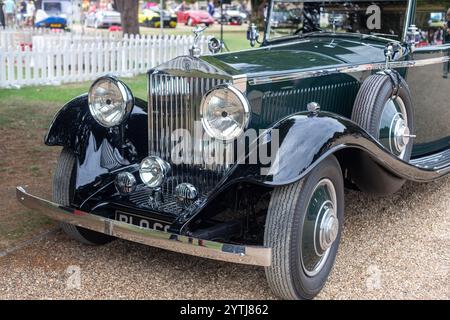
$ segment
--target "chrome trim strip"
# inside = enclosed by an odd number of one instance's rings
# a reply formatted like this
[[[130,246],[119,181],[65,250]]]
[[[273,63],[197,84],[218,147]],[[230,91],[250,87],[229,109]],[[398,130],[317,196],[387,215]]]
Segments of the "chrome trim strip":
[[[371,71],[384,70],[386,66],[385,62],[378,63],[355,65],[351,66],[347,65],[324,69],[316,69],[305,71],[296,71],[278,76],[257,76],[248,80],[251,85],[256,85],[267,84],[285,81],[290,81],[339,73],[353,73],[367,71]],[[407,68],[420,67],[437,64],[445,63],[450,61],[450,56],[446,56],[442,57],[418,60],[402,61],[396,61],[391,63],[391,68]]]
[[[176,252],[217,260],[235,263],[262,266],[270,266],[272,253],[270,248],[258,246],[249,246],[229,244],[195,238],[161,231],[142,228],[137,226],[91,214],[57,204],[27,193],[23,187],[16,187],[16,194],[18,201],[23,205],[55,220],[67,223],[127,240]]]

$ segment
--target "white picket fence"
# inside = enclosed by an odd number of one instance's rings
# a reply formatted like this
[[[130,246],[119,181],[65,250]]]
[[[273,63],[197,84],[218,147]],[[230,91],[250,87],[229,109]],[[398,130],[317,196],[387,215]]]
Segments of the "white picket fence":
[[[164,62],[179,56],[188,54],[189,48],[193,42],[193,36],[138,36],[122,37],[115,39],[109,37],[97,36],[68,35],[64,34],[56,35],[39,35],[32,36],[32,46],[26,45],[20,45],[4,47],[0,46],[0,88],[16,88],[33,85],[58,85],[64,83],[79,82],[93,80],[105,74],[113,74],[117,76],[132,76],[142,73]],[[203,52],[207,52],[207,39],[201,38],[200,43]]]

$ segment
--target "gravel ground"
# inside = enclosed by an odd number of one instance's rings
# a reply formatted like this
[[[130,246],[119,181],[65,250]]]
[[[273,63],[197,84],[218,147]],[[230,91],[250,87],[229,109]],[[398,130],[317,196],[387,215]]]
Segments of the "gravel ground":
[[[266,283],[263,268],[224,263],[178,254],[119,240],[102,247],[89,247],[81,245],[58,233],[0,259],[0,299],[62,298],[67,299],[79,298],[98,299],[116,298],[149,299],[225,299],[274,299]],[[326,286],[318,298],[325,299],[450,299],[450,177],[436,182],[425,184],[408,183],[397,195],[382,198],[369,196],[358,192],[348,192],[346,196],[346,218],[342,242],[335,266]],[[80,275],[79,281],[71,272]]]

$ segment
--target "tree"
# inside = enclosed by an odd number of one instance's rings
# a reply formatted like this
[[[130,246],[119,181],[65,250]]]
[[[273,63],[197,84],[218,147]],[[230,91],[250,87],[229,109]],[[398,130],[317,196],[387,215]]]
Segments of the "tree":
[[[268,5],[269,1],[265,0],[251,0],[251,7],[252,11],[251,14],[251,18],[252,22],[257,24],[260,28],[264,27],[264,12],[266,9],[267,4]]]
[[[114,3],[115,9],[121,14],[122,28],[124,34],[132,34],[134,35],[139,34],[139,23],[138,19],[139,5],[139,0],[115,0]]]

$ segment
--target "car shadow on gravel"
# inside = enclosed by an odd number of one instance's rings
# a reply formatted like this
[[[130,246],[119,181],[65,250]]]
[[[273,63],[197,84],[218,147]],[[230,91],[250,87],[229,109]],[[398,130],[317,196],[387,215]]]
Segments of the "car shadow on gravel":
[[[0,273],[0,298],[127,299],[276,299],[267,285],[263,268],[233,264],[184,255],[121,240],[99,247],[85,246],[72,240],[60,232],[12,254],[0,260]],[[359,299],[450,298],[448,267],[450,263],[449,251],[450,241],[447,234],[450,226],[449,209],[450,178],[426,184],[407,183],[396,195],[386,197],[372,196],[349,190],[346,195],[346,218],[341,245],[336,264],[324,289],[318,299]],[[70,288],[70,270],[79,270],[81,282],[78,288]]]

